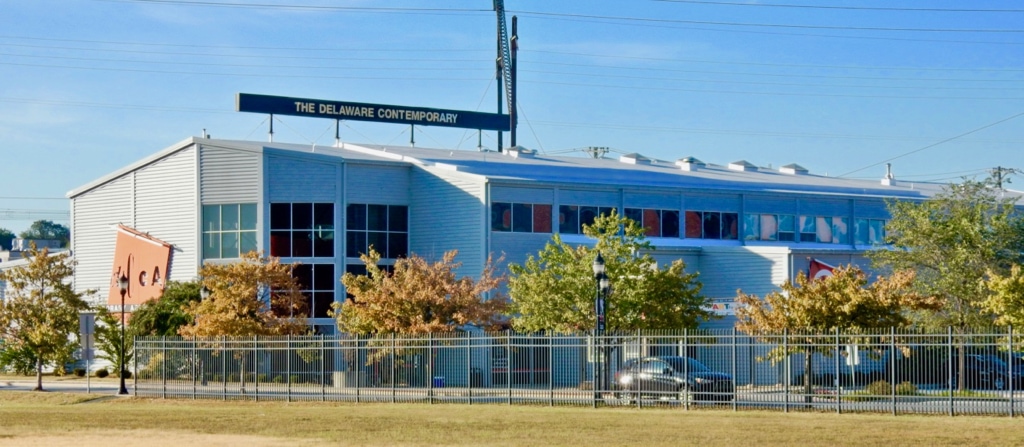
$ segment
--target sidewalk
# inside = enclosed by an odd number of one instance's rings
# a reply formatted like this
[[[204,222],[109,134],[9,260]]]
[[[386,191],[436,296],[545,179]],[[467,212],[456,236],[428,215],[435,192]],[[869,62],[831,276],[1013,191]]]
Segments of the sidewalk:
[[[119,380],[106,378],[107,379],[89,378],[44,376],[42,384],[44,390],[50,392],[87,393],[116,395],[119,387]],[[0,391],[32,391],[36,385],[36,377],[22,376],[0,376]],[[130,395],[133,394],[132,380],[125,380]]]

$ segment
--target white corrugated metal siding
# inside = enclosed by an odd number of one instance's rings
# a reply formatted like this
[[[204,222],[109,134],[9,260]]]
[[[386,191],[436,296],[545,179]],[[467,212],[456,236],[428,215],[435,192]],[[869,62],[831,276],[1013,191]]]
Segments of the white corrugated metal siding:
[[[167,273],[167,280],[188,281],[196,278],[199,261],[197,242],[199,227],[197,220],[198,206],[196,195],[197,182],[196,177],[196,148],[192,146],[137,170],[135,174],[135,223],[134,228],[173,245],[170,269]]]
[[[336,193],[337,185],[340,174],[341,159],[333,163],[301,159],[292,157],[272,156],[266,156],[268,201],[273,202],[335,202],[337,198]]]
[[[436,174],[423,169],[412,169],[413,182],[416,186],[411,194],[410,219],[410,251],[427,259],[437,259],[445,252],[452,249],[458,249],[457,261],[463,262],[459,274],[477,277],[481,271],[487,255],[484,251],[484,225],[486,213],[484,202],[485,180],[453,175],[442,179]]]
[[[258,203],[260,199],[260,194],[262,171],[262,155],[257,152],[238,149],[231,149],[214,146],[203,145],[200,149],[200,195],[202,204]]]
[[[394,205],[408,205],[410,201],[410,168],[404,165],[398,166],[386,166],[364,165],[348,163],[347,175],[345,187],[347,203]]]
[[[134,225],[132,220],[133,182],[134,173],[130,173],[86,192],[72,199],[72,250],[78,264],[75,273],[75,290],[81,292],[92,288],[98,292],[89,299],[94,305],[104,302],[111,283],[111,273],[115,248],[117,224]]]

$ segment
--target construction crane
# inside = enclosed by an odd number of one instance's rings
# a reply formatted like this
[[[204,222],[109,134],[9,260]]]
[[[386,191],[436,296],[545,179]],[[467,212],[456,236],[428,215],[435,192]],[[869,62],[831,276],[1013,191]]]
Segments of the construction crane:
[[[498,24],[497,28],[498,34],[498,54],[496,59],[497,67],[496,77],[499,81],[498,102],[498,111],[500,115],[502,108],[502,97],[501,86],[503,81],[505,92],[505,99],[508,105],[510,124],[510,146],[516,146],[516,85],[515,81],[516,69],[517,35],[517,18],[512,16],[512,35],[510,40],[506,25],[504,4],[502,0],[493,0],[493,4],[497,17]],[[498,149],[502,151],[502,133],[498,132]]]

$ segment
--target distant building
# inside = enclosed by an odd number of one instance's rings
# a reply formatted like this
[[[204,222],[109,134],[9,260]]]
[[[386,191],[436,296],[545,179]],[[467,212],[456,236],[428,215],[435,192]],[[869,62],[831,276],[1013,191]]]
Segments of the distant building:
[[[690,271],[699,272],[704,294],[715,300],[714,310],[727,318],[710,323],[709,327],[731,327],[734,321],[732,304],[737,290],[764,295],[809,267],[813,259],[829,265],[854,264],[866,269],[865,251],[883,242],[887,199],[921,201],[941,191],[942,184],[898,181],[890,173],[876,181],[819,176],[794,163],[773,170],[744,161],[713,165],[689,156],[675,161],[656,160],[639,154],[596,158],[549,156],[518,147],[499,152],[457,151],[394,146],[344,144],[338,147],[189,138],[67,193],[72,203],[71,246],[78,264],[75,280],[77,290],[94,289],[112,305],[118,272],[129,274],[133,291],[161,286],[166,280],[193,280],[203,262],[229,262],[248,250],[261,250],[286,262],[302,262],[296,274],[308,298],[312,321],[326,332],[334,326],[326,311],[345,296],[339,279],[344,272],[363,272],[359,256],[373,245],[387,264],[412,253],[434,260],[447,250],[458,249],[462,275],[478,276],[489,254],[505,254],[505,262],[521,263],[544,246],[554,232],[573,245],[593,243],[580,233],[583,225],[614,208],[645,226],[659,264],[684,259]],[[145,249],[148,261],[118,247],[130,238]],[[145,294],[129,292],[128,305],[140,304]]]
[[[36,249],[41,250],[46,248],[53,252],[61,249],[61,241],[56,240],[30,239],[18,238],[12,239],[12,246],[11,250],[0,250],[0,263],[22,259],[27,255],[33,244],[35,244]]]

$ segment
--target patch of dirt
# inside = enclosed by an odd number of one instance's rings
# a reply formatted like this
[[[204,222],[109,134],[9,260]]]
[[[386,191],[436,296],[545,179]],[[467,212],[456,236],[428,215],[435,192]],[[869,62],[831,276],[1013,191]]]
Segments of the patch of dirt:
[[[0,434],[0,446],[37,447],[60,445],[73,445],[77,447],[109,447],[113,445],[144,445],[148,447],[178,447],[190,445],[207,447],[230,446],[262,447],[281,446],[313,446],[319,444],[312,440],[276,438],[242,435],[201,434],[176,431],[145,430],[131,431],[105,430],[107,431],[91,430],[87,433],[51,435],[43,434],[22,436],[18,435]]]

